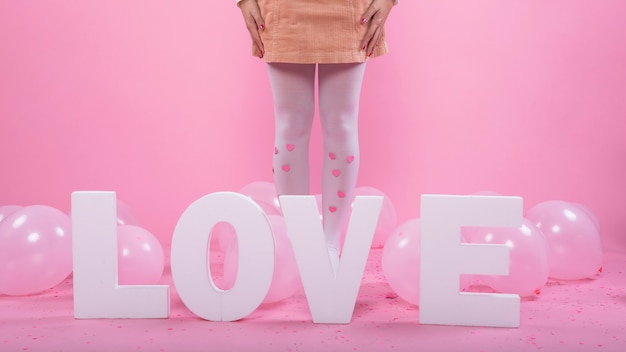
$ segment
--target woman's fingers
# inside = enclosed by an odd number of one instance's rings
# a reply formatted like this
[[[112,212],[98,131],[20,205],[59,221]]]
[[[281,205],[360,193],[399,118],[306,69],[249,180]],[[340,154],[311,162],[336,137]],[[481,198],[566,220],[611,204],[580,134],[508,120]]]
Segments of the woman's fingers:
[[[265,24],[261,15],[260,10],[256,1],[250,0],[242,0],[239,4],[248,30],[250,34],[252,40],[254,44],[257,48],[259,52],[259,57],[262,58],[264,54],[264,46],[259,32],[265,30]]]
[[[394,2],[390,0],[374,0],[363,15],[360,20],[361,25],[367,25],[368,29],[360,44],[361,49],[365,51],[368,56],[372,55],[375,47],[379,45],[382,39],[382,35],[385,22],[390,12]]]
[[[372,20],[361,43],[361,47],[366,53],[369,57],[371,55],[379,39],[379,37],[383,27],[380,25],[376,24],[375,20]]]

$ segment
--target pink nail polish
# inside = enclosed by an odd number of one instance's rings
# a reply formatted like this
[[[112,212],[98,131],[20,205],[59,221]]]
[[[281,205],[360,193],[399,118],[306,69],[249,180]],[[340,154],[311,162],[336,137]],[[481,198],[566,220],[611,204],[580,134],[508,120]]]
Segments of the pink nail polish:
[[[259,27],[262,31],[263,30],[265,29],[265,25],[264,24],[260,24]]]
[[[374,52],[371,52],[366,56],[370,57],[373,53]]]
[[[366,18],[362,18],[361,20],[361,24],[363,24],[367,22],[367,19]]]

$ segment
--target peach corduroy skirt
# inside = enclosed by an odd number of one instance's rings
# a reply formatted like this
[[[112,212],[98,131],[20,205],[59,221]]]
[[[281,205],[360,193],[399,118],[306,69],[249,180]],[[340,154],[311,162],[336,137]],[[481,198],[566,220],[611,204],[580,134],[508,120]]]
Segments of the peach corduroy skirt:
[[[361,49],[360,43],[367,30],[369,23],[361,24],[360,20],[370,4],[372,0],[258,0],[261,12],[266,28],[261,33],[265,51],[264,58],[266,62],[305,63],[344,63],[365,62],[368,58],[367,53]],[[370,58],[385,54],[387,50],[387,43],[383,40],[375,49]],[[253,45],[253,55],[259,56],[257,50]]]

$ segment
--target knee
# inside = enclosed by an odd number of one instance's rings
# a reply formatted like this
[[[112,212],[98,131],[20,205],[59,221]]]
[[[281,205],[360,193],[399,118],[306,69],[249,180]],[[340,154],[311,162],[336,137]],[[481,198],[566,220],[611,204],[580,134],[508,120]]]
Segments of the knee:
[[[322,132],[325,139],[331,139],[339,141],[343,141],[348,140],[356,136],[358,131],[357,118],[351,115],[349,116],[339,114],[328,116],[323,118],[322,127]]]
[[[283,114],[281,118],[276,118],[276,136],[285,140],[291,140],[293,141],[309,137],[311,130],[313,118],[313,112],[309,113],[291,114]]]

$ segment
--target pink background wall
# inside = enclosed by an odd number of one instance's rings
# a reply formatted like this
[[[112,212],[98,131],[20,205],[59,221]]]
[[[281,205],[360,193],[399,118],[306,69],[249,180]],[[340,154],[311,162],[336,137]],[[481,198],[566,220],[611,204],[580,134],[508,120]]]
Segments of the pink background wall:
[[[252,181],[271,181],[272,110],[269,86],[263,62],[250,56],[249,37],[234,1],[120,1],[0,1],[0,205],[47,204],[69,212],[72,190],[113,190],[134,209],[142,224],[168,245],[177,219],[192,201],[212,191],[237,190]],[[626,249],[626,224],[624,217],[626,162],[626,3],[622,0],[404,1],[392,12],[388,24],[390,55],[370,61],[363,91],[361,108],[362,164],[359,185],[379,188],[391,197],[401,221],[418,216],[420,193],[466,194],[486,190],[525,197],[526,209],[543,200],[560,199],[585,204],[600,216],[606,248]],[[313,146],[313,181],[320,171],[320,131],[316,126]]]

